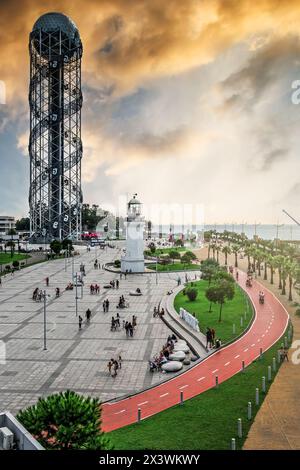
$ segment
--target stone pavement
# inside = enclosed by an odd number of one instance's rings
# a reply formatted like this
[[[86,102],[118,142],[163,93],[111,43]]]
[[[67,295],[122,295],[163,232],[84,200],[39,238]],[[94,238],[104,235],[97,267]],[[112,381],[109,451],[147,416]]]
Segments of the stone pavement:
[[[159,273],[157,286],[154,274],[132,275],[120,281],[120,289],[103,289],[103,285],[120,275],[100,269],[95,270],[93,266],[95,258],[102,264],[119,257],[119,248],[103,250],[93,248],[88,254],[85,248],[80,248],[80,255],[74,258],[74,272],[79,271],[80,262],[85,263],[86,271],[85,284],[83,288],[83,298],[78,301],[78,312],[85,320],[85,312],[89,307],[93,313],[90,324],[83,323],[82,330],[78,329],[78,318],[75,314],[75,291],[62,291],[72,279],[72,267],[70,261],[65,272],[65,260],[56,260],[29,267],[3,280],[0,290],[0,410],[8,410],[15,414],[20,409],[36,402],[38,397],[68,389],[92,396],[100,397],[103,401],[130,394],[171,377],[168,375],[148,372],[148,360],[160,350],[170,332],[167,326],[158,318],[153,318],[153,307],[158,305],[164,295],[177,284],[178,273],[163,274]],[[129,308],[120,311],[121,325],[123,320],[131,320],[133,314],[137,315],[137,328],[133,338],[127,338],[123,329],[115,332],[110,332],[111,316],[116,315],[118,298],[123,294],[130,304]],[[50,296],[47,301],[47,350],[43,351],[43,302],[33,302],[32,293],[35,287],[45,289],[45,279],[48,275],[50,284],[46,291]],[[112,356],[116,358],[120,353],[123,359],[123,366],[115,379],[108,374],[107,363]],[[90,283],[98,283],[100,287],[100,294],[91,295],[89,289]],[[129,292],[139,286],[144,296],[138,297],[129,297]],[[103,312],[102,303],[107,297],[110,302],[109,314]],[[55,297],[55,287],[60,287],[62,294],[57,300]],[[1,354],[6,349],[6,361]]]

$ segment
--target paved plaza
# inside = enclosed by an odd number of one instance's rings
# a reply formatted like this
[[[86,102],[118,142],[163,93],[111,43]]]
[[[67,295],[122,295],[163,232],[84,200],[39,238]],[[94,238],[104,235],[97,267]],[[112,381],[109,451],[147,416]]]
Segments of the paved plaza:
[[[74,272],[79,271],[80,262],[85,264],[86,274],[83,290],[83,298],[78,301],[78,313],[85,319],[85,313],[88,308],[93,312],[90,324],[84,323],[80,332],[75,311],[75,291],[64,291],[65,287],[72,279],[72,265],[70,260],[66,268],[65,260],[56,260],[34,265],[3,279],[0,289],[0,348],[6,350],[6,359],[0,356],[0,410],[8,410],[15,414],[20,409],[37,402],[38,397],[69,389],[106,400],[130,394],[166,379],[166,374],[149,373],[148,359],[159,352],[170,331],[160,318],[153,318],[153,309],[161,300],[168,290],[177,285],[177,273],[158,274],[158,285],[155,274],[131,275],[121,280],[119,289],[104,289],[103,285],[114,279],[120,279],[119,274],[100,269],[94,269],[94,261],[96,256],[101,265],[120,257],[120,248],[103,250],[92,248],[90,253],[82,246],[79,256],[74,257]],[[47,351],[43,350],[43,302],[32,301],[32,292],[37,287],[45,289],[45,279],[48,275],[51,285],[46,289],[49,296],[47,302]],[[120,353],[124,362],[115,379],[108,374],[107,363],[111,357],[117,358]],[[133,314],[137,316],[137,327],[133,338],[127,338],[122,325],[123,320],[131,321]],[[119,311],[121,326],[120,331],[110,331],[111,319]],[[119,297],[123,294],[130,307],[120,311],[116,308]],[[91,295],[89,289],[91,283],[99,283],[101,293]],[[140,297],[129,296],[129,291],[140,287],[143,295]],[[102,302],[107,298],[110,302],[109,313],[103,313]],[[62,293],[59,298],[55,298],[55,287],[60,287]],[[80,287],[77,294],[81,295]]]

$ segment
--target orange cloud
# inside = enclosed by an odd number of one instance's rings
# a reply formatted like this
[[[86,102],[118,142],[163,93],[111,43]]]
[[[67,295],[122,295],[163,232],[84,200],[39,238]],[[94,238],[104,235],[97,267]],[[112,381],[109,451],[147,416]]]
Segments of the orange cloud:
[[[250,40],[249,47],[253,47],[255,41],[254,37],[267,33],[269,37],[293,33],[299,35],[300,17],[300,2],[296,0],[283,1],[273,0],[262,0],[258,2],[247,0],[183,0],[169,0],[165,3],[160,0],[70,0],[2,0],[0,4],[0,49],[1,79],[7,82],[8,103],[26,102],[27,95],[29,67],[28,48],[28,36],[35,21],[42,14],[48,11],[61,11],[71,16],[78,26],[84,45],[83,74],[85,82],[96,88],[113,84],[114,94],[124,93],[154,78],[182,72],[212,60],[225,49],[243,40]]]

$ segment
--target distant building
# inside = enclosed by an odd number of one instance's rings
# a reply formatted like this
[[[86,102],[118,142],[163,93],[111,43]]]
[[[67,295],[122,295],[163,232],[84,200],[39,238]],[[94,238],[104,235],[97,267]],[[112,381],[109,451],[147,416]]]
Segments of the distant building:
[[[15,218],[11,216],[1,216],[0,214],[0,233],[3,234],[7,234],[11,229],[15,229]]]

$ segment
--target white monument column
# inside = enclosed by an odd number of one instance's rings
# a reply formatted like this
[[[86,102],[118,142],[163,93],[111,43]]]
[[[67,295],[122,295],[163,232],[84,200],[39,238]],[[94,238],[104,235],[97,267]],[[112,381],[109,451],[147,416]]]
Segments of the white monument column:
[[[144,231],[144,218],[141,213],[142,204],[136,197],[136,193],[128,204],[127,210],[126,227],[126,252],[121,259],[121,271],[124,273],[143,273],[145,268],[144,263],[144,241],[143,237]]]

